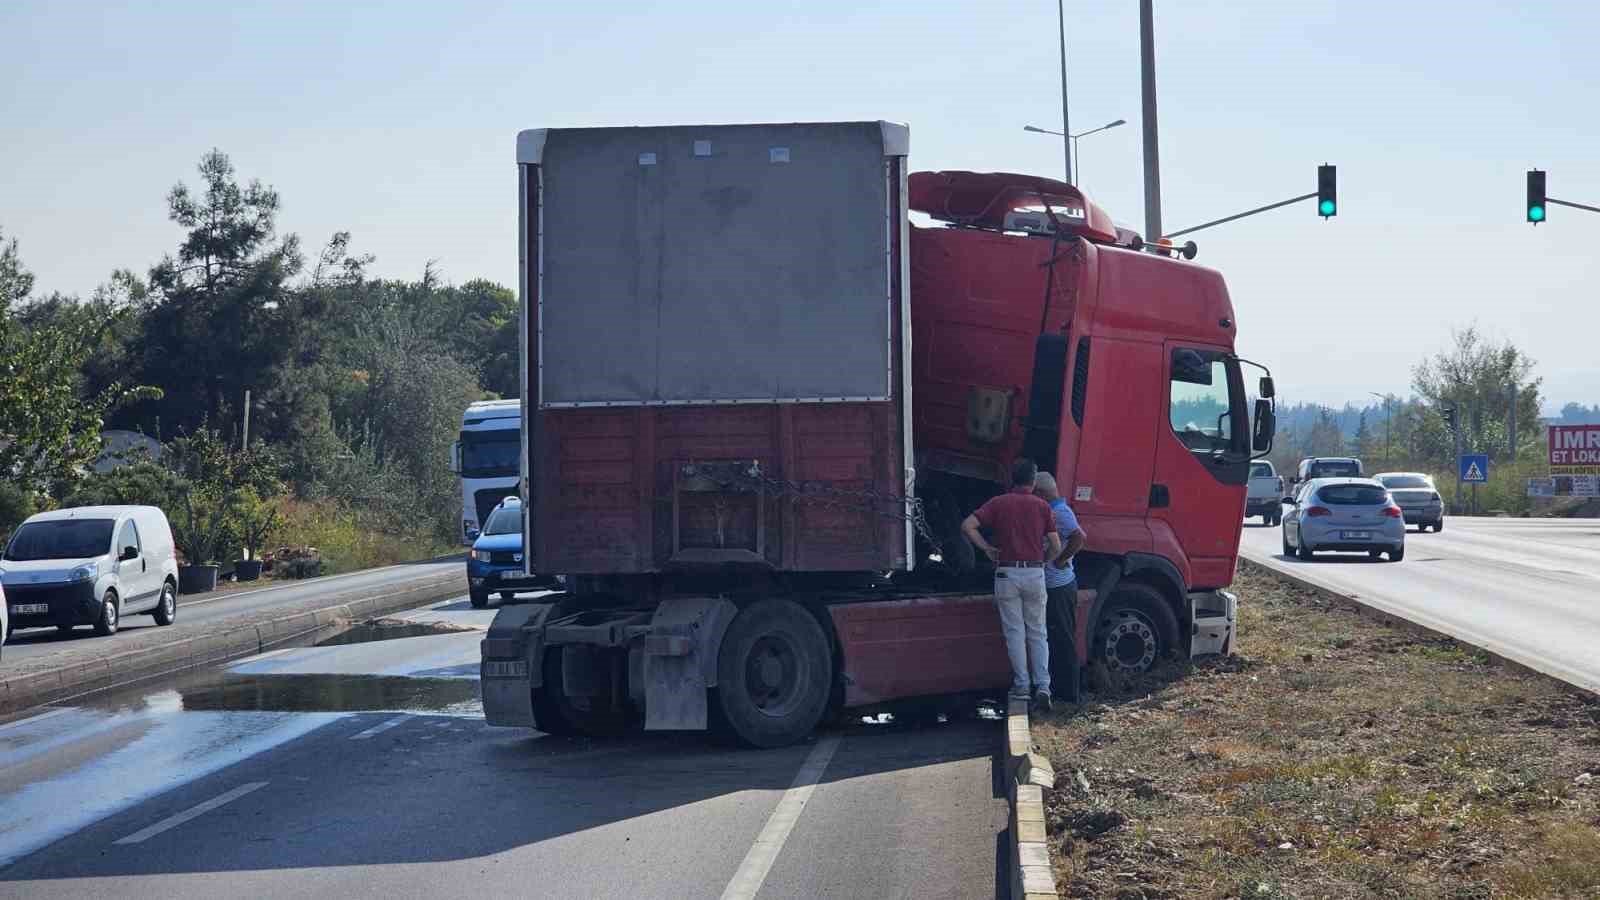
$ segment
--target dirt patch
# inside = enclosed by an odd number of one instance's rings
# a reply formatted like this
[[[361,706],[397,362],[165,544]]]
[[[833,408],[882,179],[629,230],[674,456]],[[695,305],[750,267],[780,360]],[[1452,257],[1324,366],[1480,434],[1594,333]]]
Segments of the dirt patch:
[[[1229,658],[1178,664],[1132,683],[1103,684],[1089,706],[1035,719],[1032,735],[1059,773],[1045,808],[1059,886],[1066,897],[1123,898],[1600,898],[1600,700],[1567,692],[1548,680],[1498,667],[1467,647],[1393,630],[1249,566],[1234,585],[1240,597],[1240,652]]]

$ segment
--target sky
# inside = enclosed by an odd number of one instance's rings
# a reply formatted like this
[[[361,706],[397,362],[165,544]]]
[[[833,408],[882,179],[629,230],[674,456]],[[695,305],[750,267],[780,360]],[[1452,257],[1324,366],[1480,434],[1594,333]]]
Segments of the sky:
[[[298,233],[309,251],[344,229],[383,277],[418,277],[431,259],[453,283],[481,277],[516,285],[516,131],[536,127],[890,119],[911,126],[911,168],[1063,174],[1061,139],[1021,130],[1062,125],[1056,6],[1047,0],[730,2],[518,3],[51,3],[12,0],[0,6],[0,226],[38,277],[36,291],[87,294],[120,266],[142,271],[178,245],[182,232],[166,218],[165,195],[214,146],[229,154],[243,179],[258,179],[281,192],[280,231]],[[1570,401],[1600,403],[1600,215],[1556,206],[1538,228],[1523,221],[1524,170],[1547,169],[1551,196],[1600,206],[1599,5],[1579,1],[1155,0],[1163,222],[1167,232],[1315,190],[1318,163],[1338,165],[1340,213],[1324,222],[1308,201],[1196,234],[1200,263],[1224,272],[1239,319],[1239,352],[1274,369],[1281,401],[1340,404],[1409,391],[1411,367],[1468,324],[1515,343],[1536,359],[1548,410]],[[1067,47],[1072,131],[1126,118],[1129,124],[1081,139],[1079,184],[1121,224],[1144,230],[1137,3],[1132,0],[1068,0]]]

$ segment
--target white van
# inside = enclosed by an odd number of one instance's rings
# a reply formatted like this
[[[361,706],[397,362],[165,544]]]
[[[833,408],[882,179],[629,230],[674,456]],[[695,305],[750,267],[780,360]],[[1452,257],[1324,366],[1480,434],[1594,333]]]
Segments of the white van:
[[[172,533],[163,511],[151,506],[96,506],[51,511],[30,517],[16,530],[0,559],[0,576],[12,629],[51,626],[65,633],[80,625],[92,625],[98,635],[114,634],[123,616],[150,613],[158,625],[169,625],[175,620],[178,576]]]

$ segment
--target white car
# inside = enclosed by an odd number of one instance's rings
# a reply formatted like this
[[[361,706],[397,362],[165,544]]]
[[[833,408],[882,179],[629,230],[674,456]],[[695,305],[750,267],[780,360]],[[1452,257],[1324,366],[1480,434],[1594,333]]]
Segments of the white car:
[[[4,585],[9,626],[19,628],[51,626],[65,633],[80,625],[92,625],[99,635],[113,634],[126,614],[151,614],[158,625],[169,625],[175,620],[177,601],[177,566],[170,526],[161,510],[148,506],[100,506],[57,510],[32,516],[17,529],[0,559],[0,584]]]

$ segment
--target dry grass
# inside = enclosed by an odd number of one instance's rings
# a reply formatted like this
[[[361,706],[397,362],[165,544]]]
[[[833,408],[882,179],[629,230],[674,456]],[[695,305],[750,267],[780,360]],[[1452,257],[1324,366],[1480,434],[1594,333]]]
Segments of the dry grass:
[[[1600,898],[1600,701],[1567,693],[1544,679],[1494,666],[1467,648],[1405,633],[1366,619],[1248,566],[1235,586],[1241,600],[1240,650],[1231,658],[1176,665],[1134,684],[1106,685],[1079,716],[1064,712],[1035,722],[1034,736],[1060,773],[1046,808],[1063,896],[1106,898]]]

